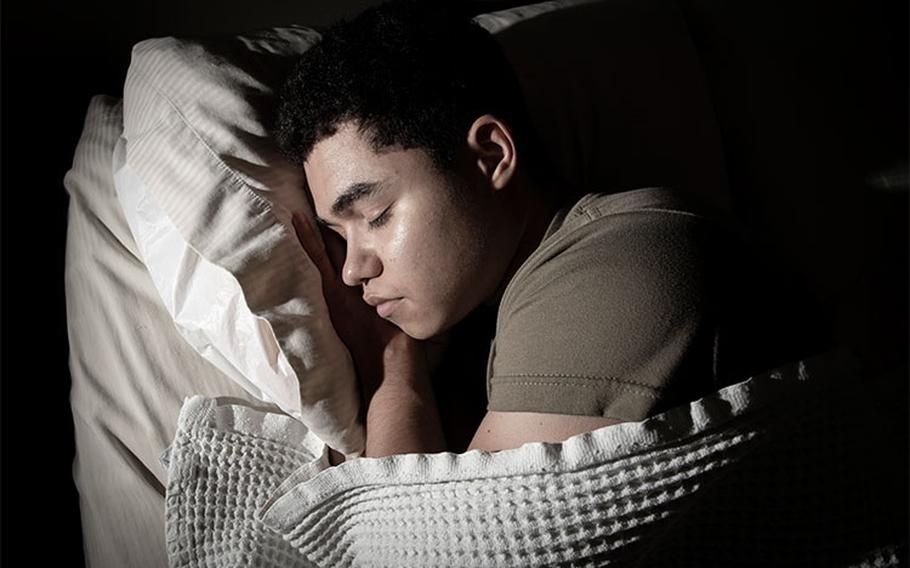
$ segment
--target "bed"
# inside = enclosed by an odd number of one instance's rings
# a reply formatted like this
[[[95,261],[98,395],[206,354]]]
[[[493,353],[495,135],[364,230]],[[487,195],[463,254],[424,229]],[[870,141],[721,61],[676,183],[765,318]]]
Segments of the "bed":
[[[888,440],[900,427],[900,404],[893,404],[892,380],[871,380],[839,353],[773,370],[648,421],[603,429],[556,444],[533,444],[506,452],[399,456],[362,460],[363,434],[350,360],[330,326],[315,271],[294,239],[289,216],[309,207],[299,193],[303,175],[282,161],[266,132],[270,97],[291,61],[318,37],[318,29],[293,25],[212,39],[156,38],[135,45],[122,98],[93,97],[66,186],[70,196],[66,259],[67,314],[77,455],[73,473],[80,495],[86,560],[91,566],[604,565],[709,564],[722,557],[734,564],[898,565],[907,558],[901,516],[890,504],[904,482],[887,466]],[[678,183],[717,211],[731,210],[720,137],[698,58],[680,13],[671,2],[545,2],[477,16],[478,22],[497,36],[520,76],[527,103],[551,158],[573,191]],[[848,413],[850,381],[868,381],[864,411]],[[327,467],[327,444],[352,458],[337,468]],[[614,478],[604,473],[625,467],[634,473]],[[575,487],[572,501],[552,488]],[[490,549],[483,548],[483,535],[497,535]],[[635,82],[634,91],[611,88]]]

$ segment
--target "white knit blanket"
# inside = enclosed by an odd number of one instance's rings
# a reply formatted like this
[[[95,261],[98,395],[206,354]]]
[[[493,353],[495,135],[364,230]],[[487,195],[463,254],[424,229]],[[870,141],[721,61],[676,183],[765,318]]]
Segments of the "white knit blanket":
[[[906,454],[906,446],[894,447],[894,434],[907,428],[900,418],[905,399],[894,400],[890,381],[863,381],[843,369],[816,371],[813,362],[800,362],[719,391],[713,395],[642,422],[610,426],[557,443],[533,443],[507,451],[400,455],[383,458],[358,458],[330,468],[324,444],[298,422],[286,416],[206,397],[189,397],[182,408],[175,440],[168,452],[169,470],[166,504],[168,554],[171,566],[261,567],[322,566],[894,566],[906,561],[906,501],[893,505],[906,489],[906,474],[893,466],[892,454]]]

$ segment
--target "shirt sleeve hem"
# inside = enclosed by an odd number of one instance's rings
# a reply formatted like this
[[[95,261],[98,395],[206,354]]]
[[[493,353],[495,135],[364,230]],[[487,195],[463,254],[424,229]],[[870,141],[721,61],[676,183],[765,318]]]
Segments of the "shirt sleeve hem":
[[[532,412],[586,416],[598,416],[630,421],[640,421],[647,417],[648,412],[658,402],[659,391],[653,387],[607,379],[598,380],[585,377],[538,375],[498,375],[490,378],[488,407],[490,411]]]

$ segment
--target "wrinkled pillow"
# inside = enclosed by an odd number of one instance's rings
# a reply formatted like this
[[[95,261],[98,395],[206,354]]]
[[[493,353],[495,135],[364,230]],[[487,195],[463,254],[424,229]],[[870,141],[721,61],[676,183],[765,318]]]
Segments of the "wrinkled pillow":
[[[134,47],[124,89],[124,132],[115,174],[120,199],[154,282],[183,336],[205,357],[257,397],[274,404],[306,425],[327,444],[352,457],[364,449],[364,428],[358,420],[359,396],[350,356],[334,330],[322,295],[320,274],[299,245],[290,220],[295,211],[312,215],[305,195],[303,172],[285,161],[266,131],[272,109],[272,95],[296,57],[320,37],[314,29],[290,26],[246,35],[200,41],[165,38],[142,41]]]

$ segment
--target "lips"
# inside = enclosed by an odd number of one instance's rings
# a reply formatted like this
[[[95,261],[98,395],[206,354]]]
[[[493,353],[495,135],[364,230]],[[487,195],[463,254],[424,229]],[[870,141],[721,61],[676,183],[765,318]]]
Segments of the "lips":
[[[393,312],[402,298],[387,298],[371,295],[364,296],[364,301],[368,304],[376,308],[377,312],[380,317],[386,317]]]
[[[376,306],[376,309],[379,316],[385,318],[389,316],[397,307],[401,299],[399,298],[385,301]]]

